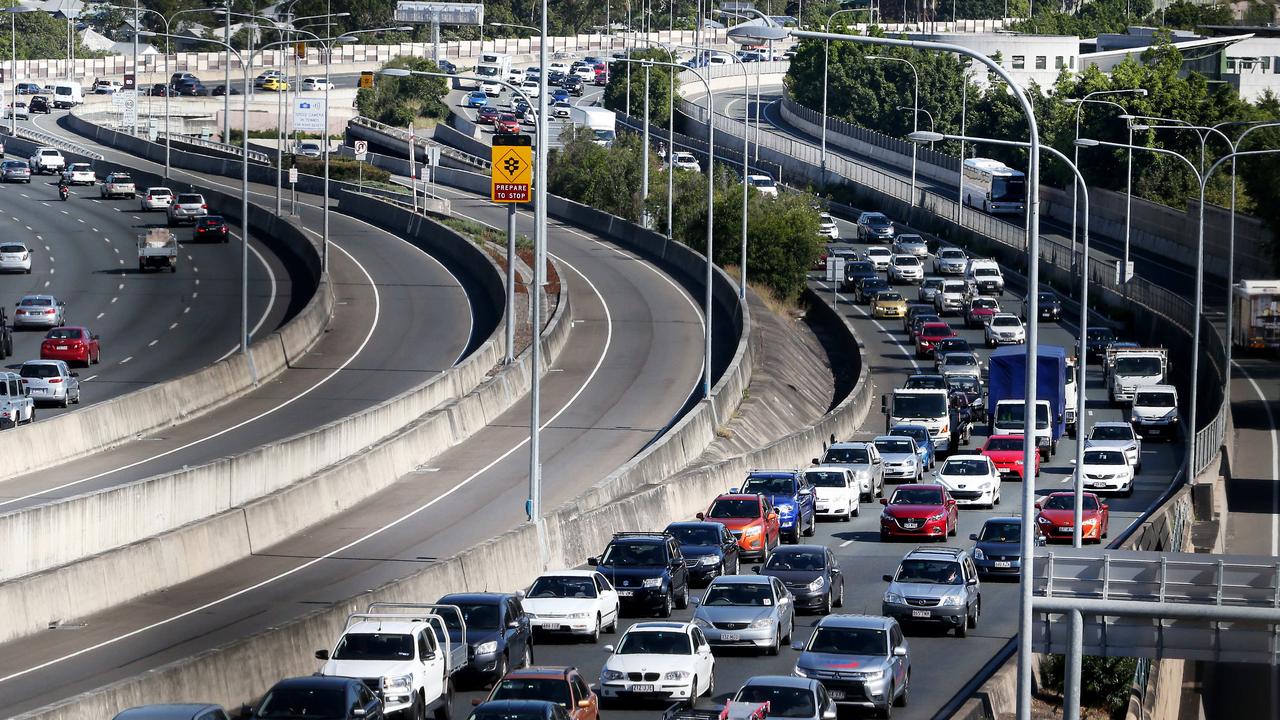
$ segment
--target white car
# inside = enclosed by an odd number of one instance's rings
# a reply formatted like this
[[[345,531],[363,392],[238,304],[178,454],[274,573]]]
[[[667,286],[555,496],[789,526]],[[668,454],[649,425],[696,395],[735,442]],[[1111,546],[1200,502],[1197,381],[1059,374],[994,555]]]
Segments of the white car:
[[[891,283],[918,283],[922,281],[924,276],[924,268],[918,256],[907,254],[895,254],[891,256],[888,271],[888,276]]]
[[[71,163],[61,174],[62,181],[69,185],[94,185],[97,181],[96,174],[91,164],[87,163]]]
[[[557,72],[564,74],[568,74],[570,71],[570,67],[568,64],[561,62],[553,62],[548,67],[548,73]]]
[[[295,154],[305,157],[320,158],[323,156],[323,147],[319,141],[311,140],[305,140],[298,143],[295,149]]]
[[[552,117],[566,119],[570,117],[572,107],[570,103],[563,101],[555,103],[552,108]]]
[[[677,151],[672,153],[671,161],[671,165],[678,169],[689,170],[695,172],[701,172],[701,166],[693,153],[685,151]]]
[[[819,216],[819,234],[826,237],[831,241],[838,241],[840,237],[839,229],[837,223],[829,213],[823,212]]]
[[[815,516],[834,517],[846,522],[860,514],[860,487],[857,479],[852,470],[846,467],[820,465],[807,468],[803,471],[805,478],[815,490]]]
[[[974,352],[948,352],[935,359],[936,370],[945,377],[953,375],[966,375],[980,379],[982,372],[982,362]]]
[[[953,455],[944,462],[943,466],[933,473],[934,482],[946,488],[959,505],[977,505],[991,507],[1000,503],[1001,476],[993,461],[984,455]]]
[[[23,363],[18,371],[24,385],[33,400],[38,403],[50,403],[59,405],[64,408],[80,402],[80,386],[78,373],[71,371],[65,361],[57,360],[30,360]]]
[[[28,247],[24,243],[17,241],[7,241],[0,244],[0,271],[27,273],[31,273],[31,254]]]
[[[323,78],[313,77],[309,77],[302,80],[301,89],[304,91],[316,91],[333,90],[335,87],[333,83]]]
[[[926,242],[919,234],[904,234],[898,236],[892,244],[892,248],[895,253],[912,255],[922,259],[928,257],[928,247]]]
[[[172,203],[174,195],[171,189],[157,186],[147,188],[141,199],[141,210],[145,212],[147,211],[164,210]]]
[[[522,600],[522,606],[529,615],[531,627],[538,632],[587,636],[594,642],[598,641],[601,631],[616,632],[619,615],[619,600],[617,592],[600,572],[585,570],[564,570],[544,573],[533,582]]]
[[[951,279],[945,279],[936,293],[933,300],[935,311],[940,317],[950,312],[963,313],[965,302],[969,295],[969,287],[963,280]]]
[[[513,67],[508,70],[506,79],[508,83],[518,86],[521,83],[526,79],[526,72],[517,68]]]
[[[984,326],[985,343],[989,347],[994,347],[1005,344],[1020,344],[1026,342],[1025,329],[1021,321],[1016,315],[1009,313],[1000,313],[993,316],[988,324]]]
[[[593,66],[584,64],[573,70],[573,74],[580,78],[585,82],[593,82],[595,79],[595,69]]]
[[[876,271],[885,271],[889,268],[893,254],[891,250],[887,247],[881,246],[870,246],[864,253],[865,258],[873,264]]]
[[[499,82],[491,80],[486,80],[481,83],[480,89],[489,97],[496,97],[500,95],[504,87]]]
[[[967,265],[968,259],[964,251],[958,248],[942,248],[937,254],[934,261],[934,272],[941,275],[963,275]]]
[[[16,108],[17,118],[20,119],[26,120],[30,118],[28,106],[25,102],[19,101],[16,104]],[[14,112],[15,103],[10,103],[5,109],[4,118],[10,118]]]
[[[1123,450],[1110,448],[1087,448],[1083,454],[1083,463],[1078,470],[1083,479],[1084,488],[1095,491],[1117,492],[1127,497],[1132,494],[1134,477],[1135,473],[1127,455]]]
[[[1142,438],[1133,429],[1129,423],[1120,421],[1098,422],[1094,424],[1085,443],[1086,449],[1096,448],[1101,449],[1119,449],[1125,453],[1134,469],[1135,474],[1140,473],[1142,465],[1141,456]]]
[[[773,179],[767,175],[749,174],[747,180],[760,194],[772,197],[778,197],[778,191],[777,186]]]
[[[531,101],[539,97],[540,89],[540,82],[537,80],[525,80],[520,86],[521,90]]]
[[[611,652],[601,670],[597,692],[601,699],[649,699],[666,704],[674,703],[691,704],[714,688],[713,678],[715,659],[703,632],[691,623],[665,622],[642,622],[631,625],[616,647],[607,644],[604,649]]]

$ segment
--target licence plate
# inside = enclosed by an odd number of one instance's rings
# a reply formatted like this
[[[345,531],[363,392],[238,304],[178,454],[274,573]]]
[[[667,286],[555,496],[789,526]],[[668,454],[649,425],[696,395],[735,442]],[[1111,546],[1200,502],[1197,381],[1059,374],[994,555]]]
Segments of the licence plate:
[[[620,597],[632,597],[635,593],[631,590],[618,590],[617,593]]]
[[[1146,430],[1147,434],[1153,435],[1157,435],[1161,433],[1161,429],[1157,427],[1147,427]]]
[[[31,391],[32,394],[45,394],[48,390],[44,388],[32,388]]]
[[[832,689],[828,691],[829,697],[834,700],[843,700],[846,696],[845,690]]]
[[[931,611],[927,610],[911,610],[911,616],[917,618],[927,618],[931,617]]]
[[[1073,528],[1070,526],[1060,526],[1057,531],[1064,533],[1068,533],[1073,531]]]
[[[636,684],[638,685],[633,685],[629,688],[632,692],[643,693],[649,693],[654,692],[654,685],[650,684]]]
[[[901,526],[905,529],[912,529],[910,530],[916,529],[920,527],[920,523],[910,522],[904,522]]]
[[[565,626],[558,624],[544,624],[540,626],[543,630],[552,631],[557,631],[562,630]]]
[[[58,350],[67,350],[69,346],[65,345],[57,345],[56,348]]]
[[[995,561],[993,565],[997,568],[1011,568],[1012,565],[1011,561]]]
[[[721,633],[720,637],[722,641],[739,641],[741,638],[740,634],[736,633]]]

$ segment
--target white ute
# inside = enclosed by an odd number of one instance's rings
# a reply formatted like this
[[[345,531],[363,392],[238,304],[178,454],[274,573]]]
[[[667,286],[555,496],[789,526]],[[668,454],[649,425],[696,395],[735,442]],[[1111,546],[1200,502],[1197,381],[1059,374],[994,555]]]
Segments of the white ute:
[[[68,167],[65,158],[57,148],[51,147],[37,147],[28,162],[32,173],[41,174],[41,173],[54,174],[60,173]]]
[[[359,678],[382,700],[386,715],[398,714],[405,720],[418,720],[432,713],[437,720],[447,720],[453,692],[452,676],[468,665],[465,621],[459,608],[451,605],[421,604],[371,603],[366,613],[349,614],[345,627],[332,652],[323,649],[316,652],[316,658],[325,661],[317,675]],[[444,615],[454,613],[463,636],[457,644],[451,644]]]

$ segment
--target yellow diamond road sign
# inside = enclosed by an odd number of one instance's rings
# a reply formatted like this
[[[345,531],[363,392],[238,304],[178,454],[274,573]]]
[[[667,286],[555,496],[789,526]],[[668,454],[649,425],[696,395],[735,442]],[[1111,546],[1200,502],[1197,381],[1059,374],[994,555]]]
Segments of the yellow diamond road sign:
[[[498,136],[492,149],[491,160],[492,169],[491,198],[492,202],[528,202],[530,198],[532,167],[532,149],[528,142],[528,136],[515,136],[510,139],[521,144],[505,144],[503,136]]]

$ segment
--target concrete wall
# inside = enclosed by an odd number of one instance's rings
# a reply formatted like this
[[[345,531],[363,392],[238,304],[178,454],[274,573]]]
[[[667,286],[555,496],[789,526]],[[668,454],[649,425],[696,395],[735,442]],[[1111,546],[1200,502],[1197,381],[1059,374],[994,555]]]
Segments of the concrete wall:
[[[333,300],[332,290],[320,274],[318,249],[299,226],[251,204],[249,222],[256,236],[263,239],[290,270],[294,286],[305,292],[314,287],[314,293],[304,309],[279,330],[252,343],[248,356],[238,353],[221,362],[189,374],[68,413],[0,434],[0,454],[6,458],[5,473],[18,475],[77,458],[198,415],[231,401],[278,373],[303,353],[322,335],[331,315]],[[183,183],[165,182],[179,192],[199,191],[234,222],[240,219],[240,202],[218,191],[191,187]],[[15,548],[28,546],[20,534],[4,544],[13,550],[0,573],[5,578],[24,572]],[[108,162],[94,161],[102,174],[118,169],[130,171],[140,184],[162,184],[159,177]],[[9,151],[22,157],[34,147],[34,143],[11,136],[7,141]],[[40,439],[54,436],[61,438],[54,444]],[[85,159],[66,152],[69,161]]]

